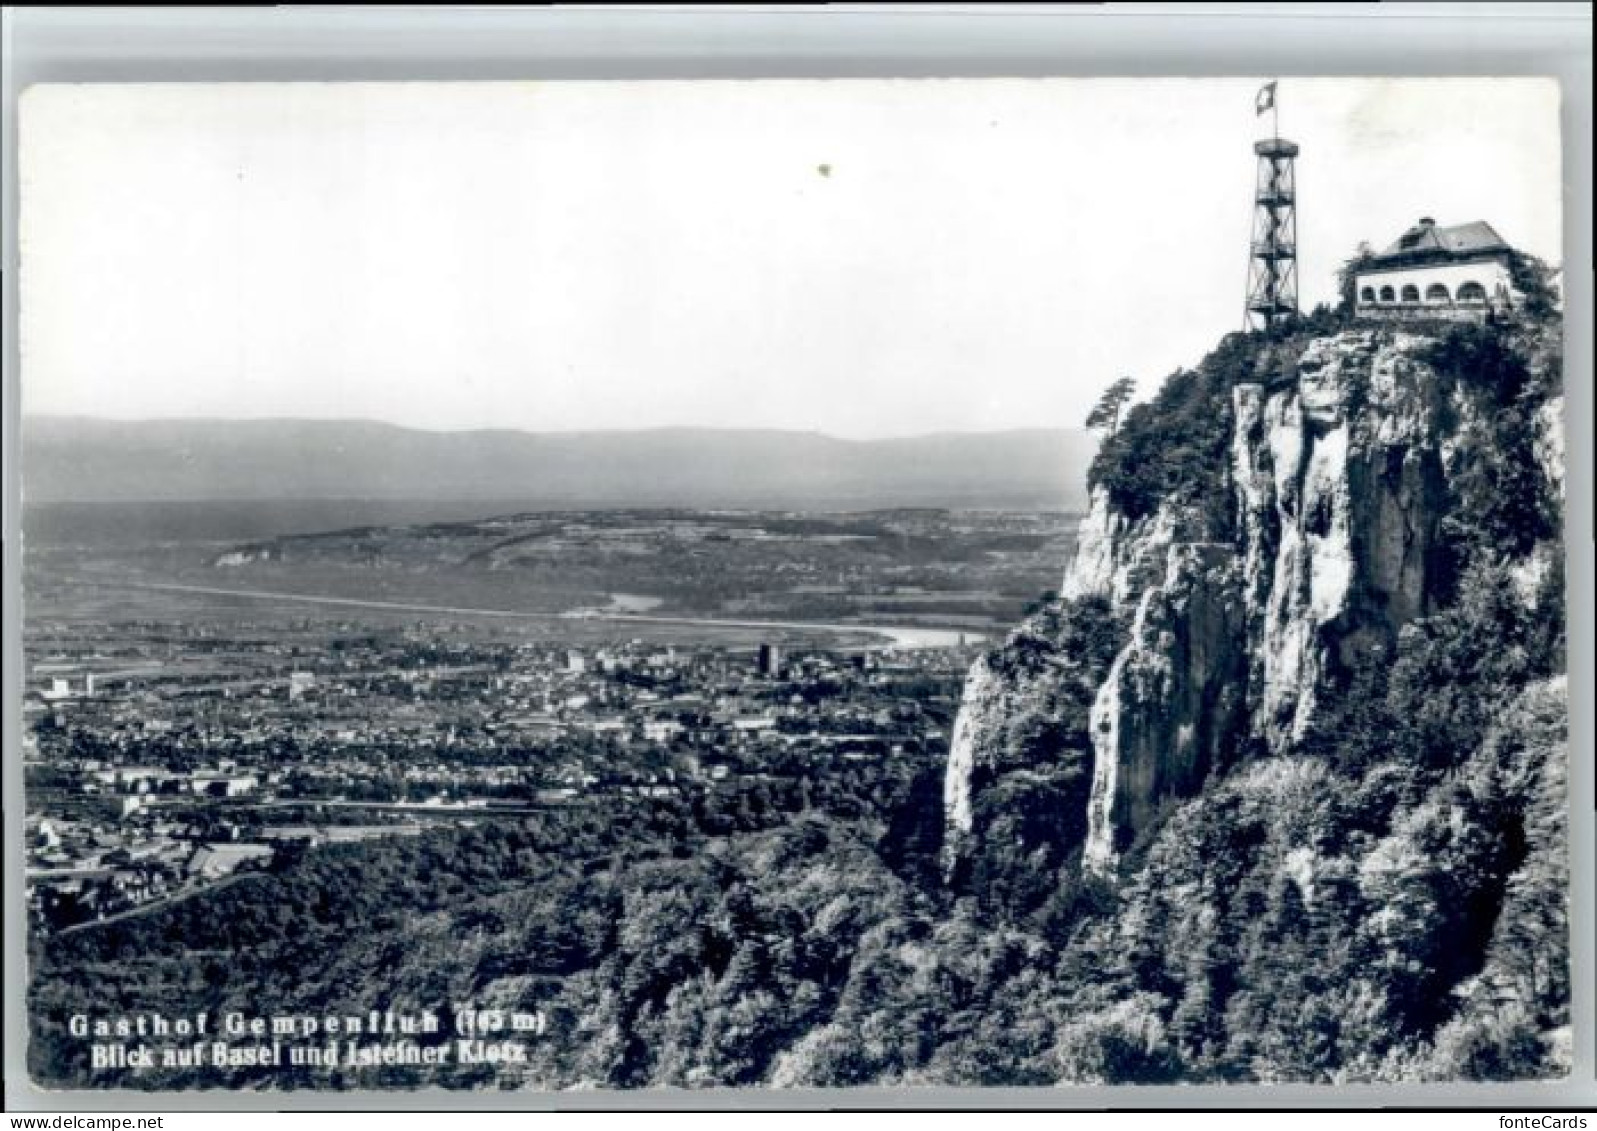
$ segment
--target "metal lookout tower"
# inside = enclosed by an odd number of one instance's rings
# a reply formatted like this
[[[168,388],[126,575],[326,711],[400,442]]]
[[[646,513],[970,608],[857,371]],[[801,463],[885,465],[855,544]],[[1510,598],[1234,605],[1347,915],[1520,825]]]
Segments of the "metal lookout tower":
[[[1258,159],[1244,323],[1244,329],[1270,330],[1298,316],[1298,273],[1297,269],[1295,159],[1299,151],[1298,145],[1279,136],[1275,81],[1263,86],[1256,100],[1256,113],[1272,112],[1272,136],[1254,143]]]

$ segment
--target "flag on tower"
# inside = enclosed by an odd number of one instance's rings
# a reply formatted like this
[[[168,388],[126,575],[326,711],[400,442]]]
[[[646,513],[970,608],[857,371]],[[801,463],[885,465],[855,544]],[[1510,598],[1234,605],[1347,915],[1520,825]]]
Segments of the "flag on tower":
[[[1263,86],[1259,91],[1256,97],[1256,116],[1274,108],[1275,103],[1276,81],[1271,81]]]

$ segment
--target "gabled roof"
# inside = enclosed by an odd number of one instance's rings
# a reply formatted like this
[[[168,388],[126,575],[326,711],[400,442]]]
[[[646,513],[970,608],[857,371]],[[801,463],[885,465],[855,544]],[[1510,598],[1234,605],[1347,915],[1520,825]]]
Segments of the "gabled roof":
[[[1446,256],[1510,250],[1509,246],[1488,222],[1479,220],[1449,227],[1438,227],[1432,220],[1422,219],[1376,256],[1376,260],[1416,258],[1438,258]]]

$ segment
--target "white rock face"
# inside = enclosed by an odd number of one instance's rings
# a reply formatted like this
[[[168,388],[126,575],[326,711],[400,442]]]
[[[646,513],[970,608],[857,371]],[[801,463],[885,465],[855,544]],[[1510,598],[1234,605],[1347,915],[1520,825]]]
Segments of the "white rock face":
[[[1120,689],[1132,654],[1128,647],[1117,658],[1109,675],[1094,701],[1090,717],[1090,729],[1094,753],[1093,778],[1088,809],[1088,833],[1083,849],[1083,868],[1101,875],[1113,868],[1116,858],[1113,810],[1117,794],[1121,747],[1120,721],[1121,715]],[[1137,620],[1140,624],[1145,618],[1146,600],[1139,608]]]
[[[1425,558],[1432,540],[1433,492],[1440,479],[1443,454],[1433,374],[1412,356],[1422,340],[1406,334],[1382,340],[1367,332],[1317,340],[1301,356],[1298,382],[1267,394],[1259,385],[1234,389],[1233,479],[1238,499],[1252,653],[1253,730],[1277,751],[1302,738],[1316,711],[1332,648],[1361,647],[1424,611]]]
[[[1321,660],[1316,641],[1316,629],[1339,613],[1350,576],[1345,497],[1341,491],[1346,469],[1346,426],[1334,421],[1332,404],[1321,389],[1307,399],[1296,388],[1272,395],[1262,406],[1263,444],[1233,444],[1240,463],[1232,471],[1237,484],[1249,484],[1248,502],[1256,509],[1245,515],[1243,527],[1250,531],[1248,563],[1253,572],[1247,589],[1256,603],[1248,610],[1257,626],[1255,655],[1261,682],[1261,698],[1256,713],[1265,731],[1278,736],[1298,736],[1312,713]],[[1258,389],[1233,394],[1257,399]],[[1310,427],[1322,429],[1319,437],[1310,436]]]
[[[1082,863],[1090,871],[1106,872],[1115,862],[1117,829],[1126,822],[1137,828],[1151,819],[1161,799],[1192,792],[1215,764],[1240,715],[1245,668],[1241,657],[1241,611],[1234,549],[1227,544],[1177,543],[1168,548],[1162,582],[1143,591],[1131,624],[1128,642],[1118,654],[1093,703],[1088,724],[1095,758]]]
[[[991,732],[994,714],[1003,711],[1006,699],[984,656],[971,666],[963,688],[960,709],[952,732],[944,783],[944,813],[948,825],[961,835],[972,832],[971,784],[976,763],[976,747],[981,735]]]
[[[1402,331],[1348,331],[1310,342],[1300,355],[1272,358],[1259,382],[1233,386],[1228,464],[1234,523],[1225,544],[1191,541],[1212,517],[1170,502],[1136,522],[1116,513],[1103,489],[1095,491],[1061,590],[1065,598],[1105,597],[1126,629],[1124,643],[1091,701],[1088,725],[1093,757],[1083,856],[1085,867],[1102,872],[1114,867],[1117,843],[1158,818],[1161,806],[1194,793],[1249,740],[1276,754],[1293,754],[1317,717],[1331,671],[1391,647],[1399,627],[1426,612],[1428,575],[1458,437],[1477,409],[1462,395],[1450,402],[1423,357],[1431,339]],[[974,769],[1018,700],[1036,702],[1036,690],[997,674],[983,661],[972,670],[954,735],[945,795],[951,827],[974,836],[971,795]],[[1547,474],[1562,473],[1561,429],[1550,411],[1537,452]]]
[[[1110,508],[1107,490],[1098,486],[1091,493],[1088,511],[1079,524],[1074,555],[1066,570],[1061,587],[1061,596],[1067,600],[1093,596],[1110,596],[1113,586],[1116,543],[1125,526],[1124,519]]]
[[[1129,522],[1111,507],[1107,490],[1100,486],[1092,491],[1089,508],[1080,525],[1075,553],[1062,581],[1060,592],[1065,600],[1099,596],[1109,599],[1115,607],[1129,614],[1147,586],[1158,582],[1164,568],[1167,549],[1176,540],[1177,526],[1176,516],[1164,507],[1141,521]]]
[[[1258,384],[1242,384],[1233,389],[1234,428],[1231,447],[1233,483],[1237,498],[1245,594],[1250,609],[1264,608],[1272,581],[1277,539],[1271,518],[1273,514],[1274,485],[1270,467],[1254,457],[1265,441],[1265,388]]]

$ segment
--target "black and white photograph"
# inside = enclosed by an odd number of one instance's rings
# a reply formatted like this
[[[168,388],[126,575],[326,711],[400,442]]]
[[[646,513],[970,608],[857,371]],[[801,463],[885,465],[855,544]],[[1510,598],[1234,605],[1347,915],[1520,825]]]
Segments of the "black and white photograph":
[[[857,78],[752,80],[38,83],[18,103],[22,718],[28,1077],[38,1089],[159,1093],[590,1092],[1124,1085],[1397,1085],[1565,1081],[1572,1066],[1561,91],[1555,79],[1254,76],[1216,78]]]

